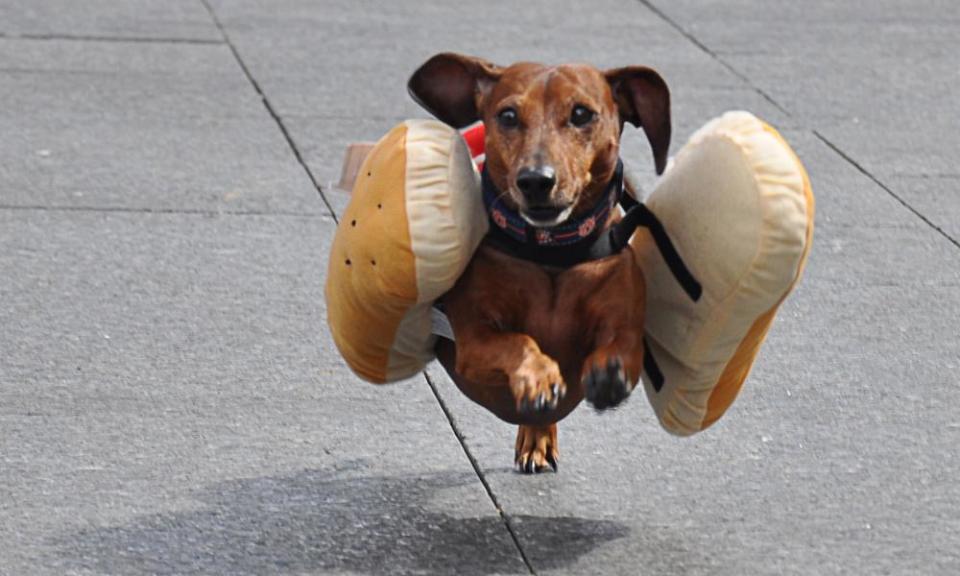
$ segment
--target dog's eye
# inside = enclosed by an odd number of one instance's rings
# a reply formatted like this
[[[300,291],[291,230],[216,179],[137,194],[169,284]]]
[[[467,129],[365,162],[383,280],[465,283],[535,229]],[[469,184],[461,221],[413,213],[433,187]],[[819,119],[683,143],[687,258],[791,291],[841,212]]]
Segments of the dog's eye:
[[[596,113],[582,105],[575,105],[571,113],[570,120],[571,124],[577,127],[582,127],[587,125],[595,118]]]
[[[500,125],[505,128],[514,128],[519,125],[519,121],[517,111],[513,108],[508,107],[498,112],[497,119]]]

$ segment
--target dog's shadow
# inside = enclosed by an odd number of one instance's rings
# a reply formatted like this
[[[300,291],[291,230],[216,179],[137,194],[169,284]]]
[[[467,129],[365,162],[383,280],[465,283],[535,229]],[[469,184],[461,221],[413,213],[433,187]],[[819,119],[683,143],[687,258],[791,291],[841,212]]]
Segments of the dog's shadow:
[[[149,574],[194,573],[248,575],[340,571],[371,574],[416,573],[484,574],[497,573],[528,573],[501,518],[494,512],[478,517],[460,517],[442,512],[431,500],[438,492],[477,482],[473,474],[389,477],[358,476],[354,473],[307,470],[290,476],[257,478],[219,483],[197,495],[202,504],[197,510],[143,516],[127,526],[89,528],[57,538],[58,561],[71,571],[91,570],[98,573]],[[524,546],[539,551],[537,569],[562,568],[604,543],[625,536],[629,529],[616,522],[565,517],[516,516],[512,518],[521,529]]]

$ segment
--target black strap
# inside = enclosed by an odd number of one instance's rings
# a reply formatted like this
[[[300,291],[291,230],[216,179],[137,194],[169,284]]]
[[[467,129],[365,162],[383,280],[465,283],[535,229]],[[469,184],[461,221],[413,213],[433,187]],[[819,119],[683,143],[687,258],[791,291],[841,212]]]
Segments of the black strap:
[[[665,378],[656,361],[651,351],[646,338],[643,339],[644,357],[643,361],[644,365],[644,370],[647,374],[655,391],[660,392],[664,384]]]
[[[627,210],[623,218],[606,231],[598,234],[591,241],[568,246],[542,246],[532,241],[524,243],[519,242],[495,226],[491,226],[485,241],[495,248],[516,257],[552,267],[568,268],[581,263],[600,259],[617,254],[628,245],[630,239],[638,227],[642,226],[648,229],[662,257],[675,278],[689,297],[696,303],[702,295],[702,286],[686,266],[656,215],[645,205],[638,202],[627,194],[622,194],[619,202]]]
[[[628,244],[630,238],[638,227],[643,226],[649,230],[653,239],[665,262],[675,278],[690,298],[696,303],[702,295],[702,286],[688,269],[672,243],[662,224],[653,212],[645,205],[630,197],[629,202],[633,204],[627,211],[623,218],[610,229],[610,239],[612,253],[617,253]]]

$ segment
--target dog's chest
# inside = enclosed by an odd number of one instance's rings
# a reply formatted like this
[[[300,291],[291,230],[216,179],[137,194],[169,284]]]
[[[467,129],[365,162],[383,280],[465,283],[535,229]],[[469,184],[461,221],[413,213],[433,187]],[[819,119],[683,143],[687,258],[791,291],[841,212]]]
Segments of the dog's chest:
[[[539,290],[530,292],[527,300],[528,308],[524,318],[522,330],[534,338],[543,351],[563,364],[567,362],[579,363],[591,347],[594,329],[590,321],[590,298],[596,294],[597,283],[601,280],[593,270],[581,270],[577,267],[558,274],[545,274],[537,284]]]

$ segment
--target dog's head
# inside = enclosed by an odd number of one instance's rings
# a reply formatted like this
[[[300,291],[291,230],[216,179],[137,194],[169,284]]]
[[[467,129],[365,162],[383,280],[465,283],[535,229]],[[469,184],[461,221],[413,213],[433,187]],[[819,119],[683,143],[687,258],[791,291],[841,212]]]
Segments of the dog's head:
[[[619,153],[619,139],[625,122],[642,127],[652,148],[657,174],[664,170],[671,133],[668,86],[655,70],[637,65],[602,72],[589,65],[548,66],[532,63],[519,63],[503,68],[480,59],[445,52],[432,57],[413,74],[408,85],[412,98],[442,121],[459,129],[482,119],[486,126],[486,166],[492,181],[527,221],[536,226],[556,226],[574,214],[590,210],[600,198],[615,171]]]

